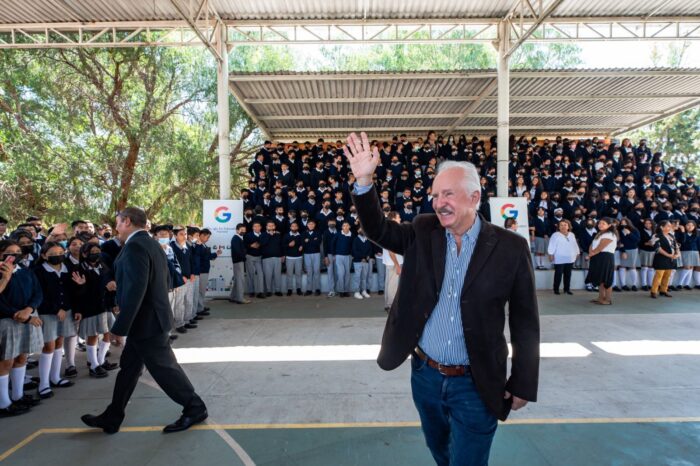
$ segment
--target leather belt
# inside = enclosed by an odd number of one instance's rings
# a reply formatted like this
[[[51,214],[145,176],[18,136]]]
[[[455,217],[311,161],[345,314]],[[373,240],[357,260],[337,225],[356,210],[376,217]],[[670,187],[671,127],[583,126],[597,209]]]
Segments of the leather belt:
[[[448,377],[458,377],[471,374],[471,369],[469,365],[466,366],[462,365],[443,365],[427,356],[420,347],[416,346],[413,353],[420,359],[426,362],[427,365],[437,370],[441,374]]]

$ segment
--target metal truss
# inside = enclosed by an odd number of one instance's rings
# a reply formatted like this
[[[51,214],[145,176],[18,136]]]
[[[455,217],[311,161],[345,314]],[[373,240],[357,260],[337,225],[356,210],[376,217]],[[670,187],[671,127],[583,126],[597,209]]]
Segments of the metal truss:
[[[449,20],[349,20],[327,21],[316,20],[298,21],[238,21],[222,20],[206,0],[197,2],[198,8],[182,8],[182,0],[170,0],[182,9],[183,20],[161,21],[75,23],[51,23],[0,25],[0,49],[20,48],[126,47],[149,46],[204,46],[212,49],[216,31],[222,24],[228,27],[228,46],[239,46],[313,44],[327,45],[374,44],[488,44],[497,39],[498,23],[503,19]],[[700,40],[700,17],[592,18],[561,18],[525,16],[513,13],[508,20],[514,45],[522,43],[553,43],[586,41],[689,40]]]

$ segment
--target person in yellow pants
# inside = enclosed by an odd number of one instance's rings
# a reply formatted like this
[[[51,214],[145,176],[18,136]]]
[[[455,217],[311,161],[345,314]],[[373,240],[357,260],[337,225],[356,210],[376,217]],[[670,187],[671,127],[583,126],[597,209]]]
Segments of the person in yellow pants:
[[[672,224],[667,220],[663,220],[658,225],[656,236],[657,241],[656,244],[657,248],[653,263],[653,267],[655,271],[650,294],[651,298],[655,298],[659,295],[670,298],[671,296],[668,292],[668,286],[673,270],[676,268],[677,260],[680,256],[680,252],[679,247],[672,232],[673,228]]]

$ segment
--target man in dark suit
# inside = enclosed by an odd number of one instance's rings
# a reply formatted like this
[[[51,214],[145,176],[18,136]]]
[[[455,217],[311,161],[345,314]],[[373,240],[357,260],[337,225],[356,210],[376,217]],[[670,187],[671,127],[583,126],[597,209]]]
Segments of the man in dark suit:
[[[464,162],[444,162],[433,184],[433,206],[436,213],[419,215],[409,224],[399,224],[385,219],[372,183],[372,175],[380,159],[377,149],[372,150],[365,133],[360,140],[353,132],[348,138],[347,154],[351,168],[357,180],[353,193],[353,199],[364,231],[370,239],[385,248],[404,257],[400,284],[385,327],[378,363],[382,369],[391,370],[399,366],[411,355],[412,372],[411,381],[414,402],[420,416],[426,441],[438,465],[486,464],[498,419],[505,420],[511,410],[521,409],[529,401],[536,401],[539,365],[539,321],[533,270],[527,242],[516,233],[491,225],[477,213],[481,193],[478,173],[472,164]],[[507,314],[513,350],[511,374],[507,376],[508,347],[503,331]]]
[[[177,362],[170,345],[169,335],[173,322],[168,297],[169,275],[166,254],[144,229],[147,221],[146,212],[137,208],[128,207],[117,215],[117,228],[120,240],[124,246],[115,263],[117,290],[117,302],[120,312],[110,332],[119,338],[128,336],[120,361],[121,368],[116,379],[112,402],[103,413],[97,416],[86,414],[81,419],[87,426],[101,428],[106,433],[117,433],[124,418],[126,407],[145,365],[152,377],[169,397],[183,407],[182,415],[177,421],[165,427],[164,433],[186,430],[193,425],[204,421],[208,415],[205,405],[194,389],[186,375]]]

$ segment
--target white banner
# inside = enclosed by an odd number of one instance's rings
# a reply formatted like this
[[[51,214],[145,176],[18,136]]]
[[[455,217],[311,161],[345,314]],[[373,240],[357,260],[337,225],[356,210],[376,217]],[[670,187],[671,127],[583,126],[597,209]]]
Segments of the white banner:
[[[207,288],[207,297],[228,297],[230,293],[233,274],[233,269],[231,258],[230,244],[237,224],[242,223],[243,215],[243,200],[203,200],[203,226],[211,230],[212,235],[207,244],[214,253],[220,246],[223,251],[222,255],[212,261]]]
[[[525,238],[529,245],[530,240],[528,212],[527,199],[523,197],[509,197],[507,198],[495,197],[489,199],[489,203],[491,215],[491,223],[503,227],[507,218],[515,218],[518,226],[518,233]]]

